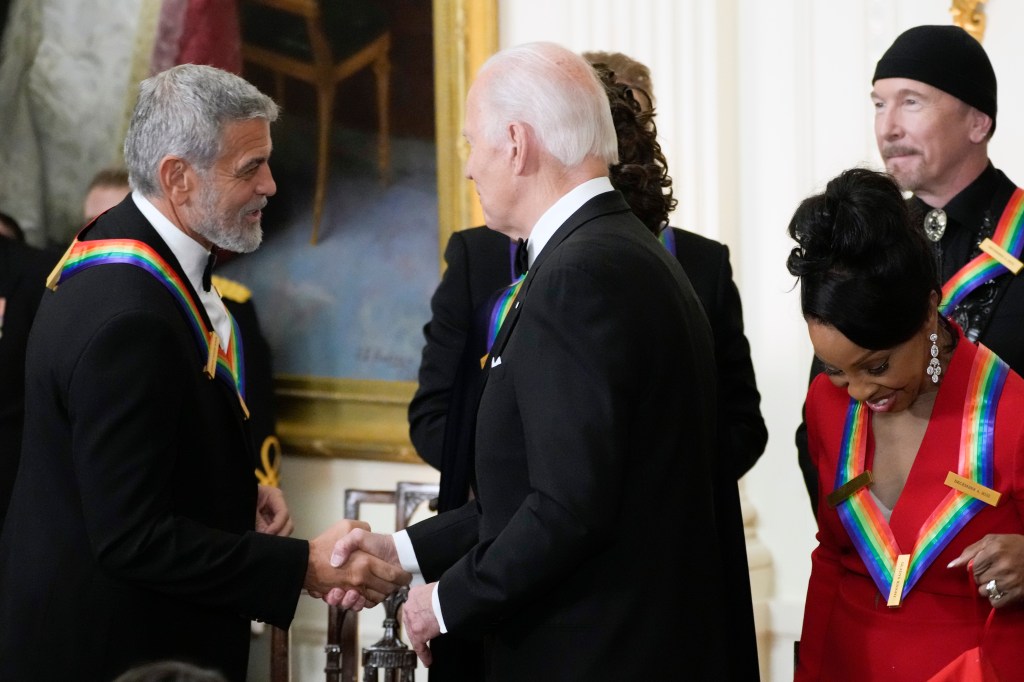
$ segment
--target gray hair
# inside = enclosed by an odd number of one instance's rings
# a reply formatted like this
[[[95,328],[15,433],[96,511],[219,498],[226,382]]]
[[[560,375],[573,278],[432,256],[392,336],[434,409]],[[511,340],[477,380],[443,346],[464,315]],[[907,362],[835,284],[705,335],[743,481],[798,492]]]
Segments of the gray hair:
[[[210,169],[220,154],[224,129],[228,123],[259,118],[272,122],[277,119],[279,108],[275,102],[241,77],[213,67],[190,64],[184,64],[164,71],[141,82],[138,99],[130,122],[124,146],[124,156],[131,187],[148,197],[161,195],[157,174],[158,164],[166,155],[178,156],[203,173]]]
[[[494,55],[481,67],[479,75],[489,74],[487,86],[481,90],[481,99],[484,109],[484,133],[492,144],[500,144],[504,130],[510,122],[523,122],[531,127],[546,150],[569,168],[577,166],[588,156],[593,155],[611,165],[618,162],[618,144],[607,96],[593,69],[582,57],[554,43],[536,42],[506,49]]]

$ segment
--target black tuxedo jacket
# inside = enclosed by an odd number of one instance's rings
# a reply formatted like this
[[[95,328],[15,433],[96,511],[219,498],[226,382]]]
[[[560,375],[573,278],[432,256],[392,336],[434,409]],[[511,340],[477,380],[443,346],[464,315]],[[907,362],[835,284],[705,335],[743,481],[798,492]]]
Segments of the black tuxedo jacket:
[[[252,446],[236,394],[225,382],[203,375],[204,360],[177,302],[153,276],[135,266],[110,264],[85,270],[44,295],[30,336],[26,372],[26,417],[23,456],[0,546],[0,679],[109,680],[132,665],[158,659],[180,659],[219,669],[231,680],[245,679],[250,618],[289,626],[307,566],[308,543],[254,533],[256,489],[252,471]],[[129,197],[96,221],[83,239],[130,238],[149,244],[187,281],[177,261]]]
[[[24,390],[25,356],[29,331],[40,299],[45,288],[45,280],[56,261],[56,257],[13,240],[0,236],[0,297],[3,301],[4,310],[0,315],[0,528],[2,528],[18,464],[21,445],[24,413]]]
[[[511,283],[509,238],[483,226],[453,233],[446,250],[447,269],[431,301],[432,319],[424,328],[425,339],[418,388],[410,407],[410,434],[419,454],[442,472],[439,511],[447,511],[466,503],[472,482],[476,412],[483,375],[478,359],[486,352],[485,332],[496,289]],[[736,479],[750,469],[764,450],[768,434],[759,409],[760,398],[744,330],[740,296],[732,277],[728,246],[679,228],[673,228],[676,257],[687,275],[709,319],[714,337],[718,387],[719,442],[715,460],[715,508],[727,584],[732,586],[723,599],[732,616],[733,643],[730,656],[720,673],[720,679],[758,679],[757,651],[742,514]],[[470,680],[478,647],[474,642],[459,648],[446,636],[432,642],[435,664],[431,669],[431,680]]]
[[[633,216],[619,192],[608,192],[590,200],[562,225],[537,257],[491,352],[479,409],[476,442],[477,500],[409,528],[425,579],[436,580],[447,628],[455,634],[484,630],[488,680],[629,679],[642,662],[662,659],[668,651],[699,679],[713,679],[725,656],[725,616],[716,592],[721,569],[713,506],[712,463],[716,437],[714,351],[708,322],[681,267]]]

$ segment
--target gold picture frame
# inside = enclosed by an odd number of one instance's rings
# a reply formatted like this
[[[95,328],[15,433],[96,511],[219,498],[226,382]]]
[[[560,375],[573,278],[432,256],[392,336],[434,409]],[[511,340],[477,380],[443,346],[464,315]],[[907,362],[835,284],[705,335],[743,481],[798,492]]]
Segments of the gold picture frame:
[[[408,438],[407,407],[416,387],[415,382],[348,379],[284,375],[275,378],[278,409],[277,430],[285,453],[291,455],[350,458],[416,463],[421,462]],[[453,229],[482,223],[482,216],[471,183],[464,179],[462,170],[467,151],[461,133],[465,96],[473,76],[479,67],[497,48],[497,0],[433,0],[434,56],[439,228],[439,262],[443,268],[443,251]]]

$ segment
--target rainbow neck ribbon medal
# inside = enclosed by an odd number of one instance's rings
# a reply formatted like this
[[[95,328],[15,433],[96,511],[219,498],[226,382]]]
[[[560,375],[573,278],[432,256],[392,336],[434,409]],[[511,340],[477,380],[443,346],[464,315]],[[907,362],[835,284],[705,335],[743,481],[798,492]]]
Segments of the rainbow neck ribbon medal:
[[[204,371],[210,379],[217,377],[226,382],[238,396],[246,419],[249,413],[244,401],[245,387],[243,352],[236,321],[228,312],[232,332],[226,350],[221,348],[216,332],[207,328],[199,308],[179,274],[150,246],[140,241],[127,239],[115,239],[88,241],[84,242],[76,239],[50,277],[47,284],[53,290],[73,276],[91,267],[108,264],[126,264],[141,268],[157,279],[176,300],[193,333],[200,356],[205,363]]]
[[[487,342],[487,353],[489,354],[504,321],[509,313],[526,277],[525,273],[510,284],[499,294],[488,319]]]
[[[984,501],[953,487],[922,525],[910,555],[902,553],[891,530],[867,486],[862,486],[836,506],[839,517],[875,583],[883,595],[889,598],[889,606],[898,606],[933,561],[963,527],[986,505]],[[982,486],[990,491],[993,484],[993,466],[994,422],[997,405],[1009,367],[986,347],[980,346],[971,371],[964,407],[959,454],[958,475],[972,487]],[[847,412],[835,482],[836,489],[865,473],[867,436],[870,420],[865,404],[851,399]]]
[[[1011,197],[1000,218],[991,240],[983,240],[981,247],[983,252],[970,261],[948,280],[943,287],[940,311],[947,314],[972,291],[989,280],[1006,272],[1018,273],[1022,265],[1019,260],[1024,242],[1024,190],[1017,188]]]

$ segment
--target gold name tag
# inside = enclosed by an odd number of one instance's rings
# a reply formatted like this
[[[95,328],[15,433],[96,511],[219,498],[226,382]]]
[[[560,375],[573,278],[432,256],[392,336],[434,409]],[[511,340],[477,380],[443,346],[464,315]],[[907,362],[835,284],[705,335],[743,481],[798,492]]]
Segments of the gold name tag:
[[[206,365],[204,369],[205,374],[211,379],[215,377],[219,348],[219,338],[216,332],[210,331],[208,338],[208,356]]]
[[[867,470],[860,474],[829,493],[826,499],[830,507],[834,508],[850,497],[859,490],[871,484],[872,480],[871,471]]]
[[[1024,266],[1023,263],[996,244],[991,239],[987,238],[979,244],[980,249],[996,260],[1016,276]]]
[[[887,606],[891,608],[895,608],[901,605],[902,596],[908,570],[910,558],[909,554],[899,554],[894,570],[892,585],[888,599]]]
[[[949,472],[945,480],[945,485],[984,502],[994,507],[998,505],[1001,495],[999,492],[984,486],[977,482],[963,477],[953,472]]]

